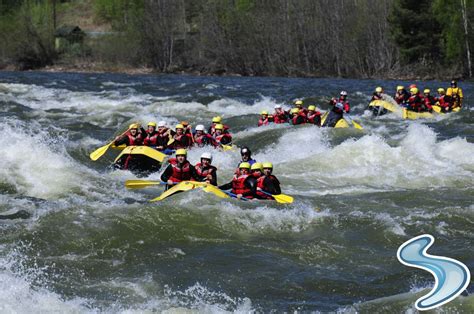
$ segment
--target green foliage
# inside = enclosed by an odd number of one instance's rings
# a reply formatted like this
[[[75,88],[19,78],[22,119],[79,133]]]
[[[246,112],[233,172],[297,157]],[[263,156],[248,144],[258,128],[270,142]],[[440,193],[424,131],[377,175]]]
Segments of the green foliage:
[[[464,50],[463,30],[461,6],[460,0],[435,0],[433,3],[433,11],[437,20],[442,26],[442,47],[446,62],[455,62],[462,59]]]
[[[121,31],[127,28],[132,22],[136,18],[142,15],[144,6],[144,0],[96,0],[94,3],[94,9],[96,16],[100,19],[111,23],[114,30],[118,30]]]
[[[412,63],[422,61],[434,62],[440,55],[440,46],[439,42],[442,31],[440,25],[433,15],[433,11],[431,6],[432,0],[396,0],[391,13],[389,17],[389,21],[391,25],[391,33],[394,40],[398,46],[401,54],[405,61]]]

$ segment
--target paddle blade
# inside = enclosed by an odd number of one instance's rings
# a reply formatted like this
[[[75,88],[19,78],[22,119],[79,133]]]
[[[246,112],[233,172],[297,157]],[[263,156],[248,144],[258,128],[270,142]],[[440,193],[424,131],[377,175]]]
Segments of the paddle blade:
[[[214,186],[210,184],[206,184],[203,188],[204,191],[208,193],[211,193],[219,197],[224,198],[229,198],[229,195],[224,192],[215,186]]]
[[[440,106],[436,105],[435,105],[431,107],[433,108],[433,110],[438,113],[441,113],[441,109],[442,110]]]
[[[363,129],[363,127],[359,124],[356,122],[352,120],[352,123],[356,129]]]
[[[94,161],[98,160],[101,156],[102,157],[109,148],[113,143],[112,141],[111,143],[110,143],[99,148],[94,151],[90,154],[90,159]]]
[[[151,202],[160,201],[176,193],[181,192],[188,191],[195,188],[195,185],[190,181],[184,181],[177,184],[163,193],[159,196],[149,201]]]
[[[131,189],[138,189],[145,188],[149,186],[155,185],[159,185],[166,184],[166,183],[160,181],[156,181],[138,180],[127,180],[125,183],[125,187]]]
[[[222,147],[224,151],[233,150],[234,150],[234,147],[236,146],[232,145],[227,145],[221,144]]]
[[[278,194],[280,195],[272,195],[273,197],[278,203],[289,204],[293,203],[294,199],[292,196],[287,195],[283,194]]]

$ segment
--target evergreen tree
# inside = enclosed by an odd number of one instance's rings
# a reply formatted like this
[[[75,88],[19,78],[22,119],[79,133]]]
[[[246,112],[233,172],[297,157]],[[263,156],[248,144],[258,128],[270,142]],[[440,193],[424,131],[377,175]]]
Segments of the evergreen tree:
[[[429,0],[395,0],[392,11],[389,17],[390,29],[392,37],[399,48],[401,55],[405,62],[412,63],[417,62],[430,63],[436,60],[440,57],[440,51],[441,27],[433,13],[432,6],[433,1]]]

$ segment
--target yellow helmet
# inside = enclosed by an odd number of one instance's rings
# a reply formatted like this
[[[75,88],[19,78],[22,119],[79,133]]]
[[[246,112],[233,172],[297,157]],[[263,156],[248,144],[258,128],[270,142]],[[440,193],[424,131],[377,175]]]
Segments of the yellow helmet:
[[[437,89],[438,93],[443,94],[441,93],[445,93],[445,89],[443,88],[439,88]]]
[[[224,128],[225,127],[221,124],[216,124],[214,127],[215,130],[223,130]]]
[[[403,90],[404,88],[404,86],[397,86],[397,91]]]
[[[151,126],[156,128],[157,124],[154,122],[150,122],[146,125],[149,126]]]
[[[424,89],[424,94],[430,93],[430,89]]]
[[[313,105],[310,105],[308,108],[309,111],[315,111],[316,109],[317,108]]]
[[[303,101],[301,100],[297,100],[293,103],[296,105],[303,105]]]
[[[222,119],[220,116],[215,116],[217,117],[213,117],[212,122],[215,123],[221,123]]]
[[[261,115],[268,115],[268,112],[266,111],[261,111]]]
[[[184,126],[181,124],[177,124],[175,127],[175,129],[184,129]]]
[[[181,155],[182,155],[186,156],[187,154],[187,153],[186,149],[182,148],[181,149],[177,149],[175,153],[176,156]]]
[[[262,171],[263,167],[262,169],[262,164],[259,162],[257,162],[253,164],[252,163],[251,170],[258,170]]]
[[[415,94],[419,93],[418,92],[418,88],[414,87],[410,88],[410,93]]]
[[[129,129],[139,129],[140,127],[141,126],[137,123],[133,123],[129,125]]]
[[[250,164],[247,162],[243,162],[239,164],[239,169],[250,169]]]
[[[290,112],[291,114],[298,113],[299,113],[299,109],[297,108],[292,108]]]
[[[380,93],[384,92],[383,91],[383,88],[379,86],[380,87],[376,87],[375,92]]]
[[[267,168],[273,169],[273,164],[270,162],[264,162],[262,165],[262,166],[264,169]]]

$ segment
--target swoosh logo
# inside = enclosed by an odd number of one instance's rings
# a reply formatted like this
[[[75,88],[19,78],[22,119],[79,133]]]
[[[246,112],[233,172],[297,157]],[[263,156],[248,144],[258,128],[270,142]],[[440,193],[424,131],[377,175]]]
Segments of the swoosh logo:
[[[454,299],[466,289],[470,281],[470,273],[468,268],[462,263],[454,259],[446,257],[430,255],[427,252],[434,242],[434,237],[428,234],[424,234],[411,239],[402,244],[397,251],[397,257],[400,262],[405,265],[411,267],[419,268],[429,272],[435,277],[435,284],[431,292],[417,300],[415,304],[416,308],[421,311],[433,309],[449,302]]]

